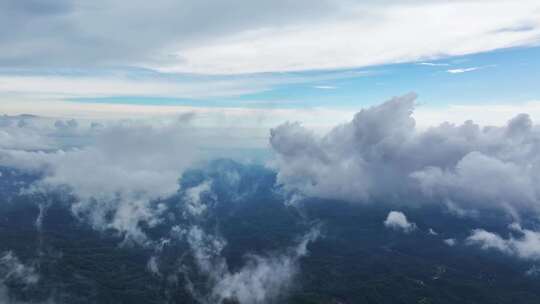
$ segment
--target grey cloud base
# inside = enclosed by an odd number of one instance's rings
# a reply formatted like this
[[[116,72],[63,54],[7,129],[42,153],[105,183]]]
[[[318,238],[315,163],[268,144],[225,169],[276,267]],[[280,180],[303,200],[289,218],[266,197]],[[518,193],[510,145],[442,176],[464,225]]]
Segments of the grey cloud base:
[[[271,130],[270,144],[276,154],[275,165],[278,171],[278,182],[287,189],[300,192],[307,196],[363,203],[379,201],[407,204],[425,202],[442,203],[466,212],[476,209],[492,209],[503,210],[517,218],[521,212],[538,211],[540,206],[539,193],[539,168],[540,131],[526,114],[518,115],[502,127],[482,127],[469,120],[460,125],[446,123],[424,130],[416,130],[413,115],[416,95],[412,94],[396,97],[380,105],[362,110],[356,114],[351,122],[337,126],[323,136],[318,136],[298,123],[285,123]]]

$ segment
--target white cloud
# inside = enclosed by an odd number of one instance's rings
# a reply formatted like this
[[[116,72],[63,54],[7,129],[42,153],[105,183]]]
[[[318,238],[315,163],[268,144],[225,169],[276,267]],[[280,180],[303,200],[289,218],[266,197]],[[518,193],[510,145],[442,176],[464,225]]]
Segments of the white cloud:
[[[506,124],[508,120],[522,113],[527,113],[534,121],[540,121],[540,101],[524,101],[526,102],[510,103],[479,104],[474,102],[467,104],[452,104],[442,107],[431,107],[424,105],[417,107],[414,112],[413,116],[417,122],[418,127],[424,129],[438,125],[443,122],[447,122],[455,124],[461,124],[467,120],[472,120],[479,125],[490,126],[502,126]]]
[[[51,138],[42,135],[51,129],[50,128],[46,128],[38,117],[23,115],[12,116],[4,115],[0,117],[0,149],[24,149],[28,150],[41,149],[49,149],[55,145],[55,141]]]
[[[207,233],[198,226],[192,226],[187,233],[187,239],[200,271],[208,277],[208,283],[211,288],[210,294],[198,290],[192,283],[188,286],[195,297],[204,302],[213,303],[222,303],[227,300],[237,301],[241,304],[255,304],[272,303],[280,296],[290,288],[294,278],[298,273],[298,260],[308,254],[307,245],[318,238],[320,234],[318,228],[314,228],[301,238],[298,243],[281,254],[259,255],[250,254],[246,256],[246,262],[241,268],[235,271],[230,271],[226,262],[221,253],[226,243],[221,237]]]
[[[146,73],[121,69],[119,70],[106,70],[99,74],[90,72],[73,74],[60,69],[56,75],[24,74],[8,74],[0,75],[0,92],[7,98],[26,98],[36,100],[47,100],[77,98],[122,97],[130,96],[145,97],[159,97],[189,99],[195,99],[237,96],[266,91],[276,85],[304,83],[358,77],[358,73],[340,72],[329,74],[315,74],[311,75],[288,73],[227,76],[211,76],[176,74]]]
[[[161,274],[159,268],[159,257],[155,256],[151,256],[147,263],[147,270],[151,273],[157,276],[161,276]]]
[[[425,62],[421,62],[417,64],[420,64],[418,65],[431,66],[435,67],[440,66],[448,66],[451,64],[445,63],[439,63]]]
[[[451,74],[459,74],[468,72],[475,71],[481,68],[479,67],[470,67],[468,68],[464,68],[448,69],[447,72]]]
[[[89,4],[66,0],[58,0],[42,6],[47,9],[34,9],[33,5],[0,5],[0,25],[4,28],[14,29],[1,37],[0,63],[4,66],[62,66],[145,66],[163,70],[202,73],[238,73],[337,68],[409,61],[428,60],[447,55],[459,55],[515,46],[531,45],[538,42],[540,13],[538,1],[533,0],[509,1],[401,1],[391,0],[379,2],[318,0],[314,1],[260,1],[253,3],[235,0],[226,3],[207,1],[183,1],[161,0],[150,3],[138,0],[131,2],[128,11],[124,2],[118,0],[108,1],[98,0]],[[153,21],[140,24],[142,19]]]
[[[266,146],[268,129],[286,121],[302,121],[304,125],[312,127],[318,132],[326,131],[334,126],[349,121],[358,108],[336,108],[322,107],[291,109],[293,108],[257,108],[211,107],[160,105],[113,104],[78,103],[62,101],[57,99],[47,99],[41,100],[28,97],[9,98],[0,96],[0,101],[3,113],[12,115],[31,114],[50,117],[73,118],[90,121],[94,120],[143,119],[167,119],[188,113],[196,114],[191,123],[198,126],[211,127],[219,127],[204,135],[218,134],[223,129],[229,130],[235,127],[246,127],[214,137],[213,142],[219,142],[219,138],[228,137],[230,142],[232,137],[236,138],[248,130],[254,132],[252,138],[258,138],[258,146]],[[472,120],[481,125],[501,126],[506,124],[509,119],[521,113],[528,113],[533,120],[540,120],[540,101],[531,100],[513,103],[485,104],[450,104],[446,106],[431,106],[424,104],[417,107],[413,113],[418,129],[424,129],[438,125],[445,121],[455,124],[460,124],[467,120]],[[26,135],[28,144],[37,143],[37,138],[31,139]],[[21,135],[17,140],[26,140]]]
[[[444,203],[448,213],[449,213],[457,217],[464,218],[477,218],[479,215],[479,211],[474,209],[467,209],[463,208],[450,200],[451,199],[446,199]]]
[[[540,232],[524,229],[519,224],[515,223],[509,226],[512,232],[513,232],[518,236],[510,235],[508,239],[503,238],[497,234],[480,229],[473,230],[470,236],[465,241],[470,245],[477,245],[484,250],[493,249],[509,255],[515,256],[523,259],[536,260],[540,260]]]
[[[185,210],[191,215],[197,217],[202,215],[207,210],[208,206],[201,201],[202,200],[201,196],[206,193],[209,193],[211,189],[211,181],[206,181],[196,186],[187,189],[185,195]]]
[[[408,221],[404,213],[397,211],[391,211],[387,216],[387,217],[384,222],[384,225],[389,228],[396,230],[400,230],[406,233],[410,233],[416,229],[416,227],[415,223],[412,223]]]
[[[180,59],[172,54],[174,50],[180,50],[190,45],[199,45],[245,29],[258,28],[275,24],[288,24],[325,16],[334,13],[336,5],[327,0],[290,2],[282,0],[268,1],[264,0],[254,3],[238,0],[219,2],[203,0],[187,0],[180,2],[173,0],[157,0],[151,3],[139,0],[133,0],[128,7],[123,0],[98,0],[87,3],[71,0],[56,0],[45,3],[34,3],[4,2],[0,3],[0,26],[11,29],[3,34],[0,41],[3,47],[0,51],[0,65],[5,66],[106,66],[136,66],[142,61],[165,65]],[[149,22],[141,23],[143,19]]]
[[[50,299],[44,302],[37,302],[33,301],[29,302],[25,301],[20,301],[10,293],[9,288],[6,283],[14,283],[20,286],[21,284],[27,288],[38,283],[40,279],[40,275],[34,265],[22,263],[16,254],[11,251],[5,251],[0,254],[0,302],[7,304],[28,304],[32,303],[43,304],[54,304],[54,302]]]
[[[198,151],[205,139],[194,136],[188,123],[184,121],[175,121],[156,126],[133,121],[112,124],[97,131],[91,128],[86,130],[86,136],[93,138],[88,145],[66,149],[53,148],[51,152],[35,151],[26,151],[19,149],[0,149],[0,164],[24,170],[29,170],[43,173],[43,178],[33,185],[33,191],[48,191],[52,189],[64,189],[75,196],[75,201],[72,206],[73,213],[87,220],[97,229],[106,229],[111,228],[125,234],[126,238],[144,243],[146,237],[138,225],[143,221],[151,227],[159,222],[159,215],[164,211],[162,206],[153,203],[156,199],[167,197],[175,193],[179,188],[178,180],[184,170],[195,162],[202,159]],[[59,128],[56,132],[66,132],[65,128]],[[46,137],[51,134],[45,133],[40,135]]]
[[[351,122],[339,125],[325,134],[319,135],[297,123],[285,123],[271,130],[270,144],[276,154],[275,166],[278,171],[278,182],[290,190],[299,190],[309,196],[365,203],[376,201],[395,202],[434,202],[452,205],[452,210],[467,210],[471,212],[479,208],[497,208],[505,210],[514,216],[521,212],[540,211],[540,189],[537,184],[540,161],[537,153],[540,130],[526,114],[517,115],[501,127],[482,127],[471,121],[458,125],[443,123],[436,127],[418,130],[413,117],[415,94],[394,98],[380,105],[365,109],[357,113]]]
[[[70,75],[58,76],[48,76],[32,75],[20,76],[4,75],[0,76],[0,90],[5,94],[23,94],[36,96],[40,98],[66,98],[89,97],[134,96],[168,97],[187,98],[202,98],[222,96],[235,96],[267,90],[272,82],[271,80],[226,79],[178,79],[162,77],[131,77],[115,74],[103,76],[74,76]],[[207,89],[212,86],[212,90]]]
[[[508,253],[512,253],[507,242],[497,234],[486,231],[482,229],[474,229],[466,241],[469,244],[477,244],[483,249],[496,249],[503,252]]]
[[[531,45],[538,42],[540,31],[539,23],[540,15],[537,2],[528,0],[517,2],[493,1],[488,5],[482,1],[460,1],[446,2],[440,1],[424,3],[414,1],[405,3],[385,2],[385,7],[371,4],[357,3],[346,7],[347,12],[335,18],[323,19],[315,23],[298,24],[282,27],[267,27],[263,29],[246,30],[199,46],[191,46],[179,51],[178,55],[185,61],[163,67],[162,70],[207,73],[247,73],[252,72],[342,68],[411,61],[455,55],[460,55],[520,45]],[[500,29],[526,22],[530,23],[532,27],[529,31],[500,31]]]
[[[248,262],[243,268],[236,272],[225,274],[217,283],[213,289],[213,296],[217,298],[221,302],[226,299],[235,299],[240,303],[268,303],[275,299],[292,286],[293,280],[299,271],[298,264],[298,259],[308,254],[307,245],[311,242],[315,241],[319,236],[319,230],[313,230],[304,236],[295,248],[289,253],[276,256],[262,257],[253,255],[248,257]]]
[[[16,255],[12,251],[8,251],[2,253],[0,257],[0,283],[4,284],[3,283],[7,281],[12,281],[21,282],[27,285],[32,284],[36,284],[39,279],[39,275],[34,267],[30,265],[26,265],[22,263]]]
[[[336,86],[322,85],[316,85],[318,86],[314,86],[314,88],[324,90],[332,90],[337,88]]]
[[[447,238],[449,239],[445,239],[444,242],[446,244],[451,247],[455,246],[457,243],[457,241],[453,238]]]

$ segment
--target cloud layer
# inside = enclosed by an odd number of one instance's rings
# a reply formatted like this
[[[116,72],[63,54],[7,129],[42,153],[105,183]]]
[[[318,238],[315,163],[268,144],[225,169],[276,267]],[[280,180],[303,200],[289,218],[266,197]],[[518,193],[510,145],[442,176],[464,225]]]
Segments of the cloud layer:
[[[121,1],[94,1],[90,4],[67,0],[40,2],[7,0],[0,4],[0,27],[8,29],[1,37],[0,65],[13,67],[30,66],[63,67],[86,66],[90,63],[96,66],[142,66],[171,71],[206,73],[243,73],[349,67],[416,60],[444,55],[457,55],[537,43],[539,36],[539,7],[537,1],[529,0],[510,3],[506,1],[433,1],[428,3],[420,1],[387,1],[372,3],[357,1],[260,1],[251,4],[243,1],[214,2],[161,0],[156,2],[132,1],[128,7]]]
[[[158,216],[165,208],[153,201],[170,196],[178,190],[178,181],[183,171],[195,162],[202,159],[197,152],[200,147],[202,138],[193,138],[187,121],[179,120],[159,125],[152,125],[141,122],[128,122],[114,123],[106,127],[98,127],[94,124],[82,130],[74,120],[57,122],[53,124],[55,129],[40,132],[35,129],[24,127],[20,132],[27,132],[37,137],[51,140],[48,152],[28,150],[26,145],[8,146],[0,148],[0,165],[41,174],[42,178],[27,191],[35,192],[62,191],[73,196],[74,202],[70,205],[74,214],[88,221],[97,229],[114,229],[129,238],[144,243],[145,237],[139,226],[142,222],[154,227],[159,221]],[[55,137],[66,138],[79,138],[87,139],[88,143],[64,149],[62,142],[55,141]],[[10,132],[15,138],[19,138],[16,133]]]

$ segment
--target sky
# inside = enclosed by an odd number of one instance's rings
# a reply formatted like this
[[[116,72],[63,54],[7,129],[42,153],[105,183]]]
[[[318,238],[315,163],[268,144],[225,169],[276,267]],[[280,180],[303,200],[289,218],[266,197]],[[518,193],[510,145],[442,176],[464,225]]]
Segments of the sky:
[[[540,4],[536,1],[398,1],[388,0],[375,2],[350,0],[324,1],[183,1],[161,0],[150,3],[138,0],[126,5],[121,1],[95,1],[88,3],[67,0],[37,1],[3,0],[0,4],[0,96],[1,112],[13,115],[24,113],[54,117],[70,117],[95,119],[158,116],[189,112],[211,115],[203,124],[215,124],[218,116],[244,115],[245,125],[268,127],[287,120],[301,120],[308,124],[323,127],[347,121],[358,110],[410,92],[418,94],[417,118],[419,125],[429,126],[445,121],[459,123],[469,118],[488,124],[501,124],[521,110],[539,116],[540,88],[537,80],[540,75]]]

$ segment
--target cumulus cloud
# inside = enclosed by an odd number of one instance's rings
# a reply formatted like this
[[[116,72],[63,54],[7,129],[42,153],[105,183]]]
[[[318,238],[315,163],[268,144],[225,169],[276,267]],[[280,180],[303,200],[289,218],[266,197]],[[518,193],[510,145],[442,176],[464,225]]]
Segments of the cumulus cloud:
[[[478,244],[483,249],[496,249],[502,251],[506,253],[511,253],[507,242],[503,238],[498,235],[494,233],[489,232],[482,229],[475,229],[467,239],[467,244]]]
[[[101,134],[95,145],[83,149],[57,154],[52,162],[50,173],[41,182],[41,187],[69,186],[79,200],[72,208],[77,215],[88,216],[93,224],[98,227],[109,227],[128,232],[138,239],[142,236],[137,224],[143,220],[152,226],[157,220],[156,214],[162,210],[151,208],[150,203],[154,200],[168,196],[178,191],[178,180],[182,173],[196,158],[196,146],[188,145],[189,137],[182,127],[173,126],[162,129],[150,126],[120,126],[109,129]],[[114,212],[113,220],[108,223],[104,222],[108,212]],[[95,214],[97,209],[101,214]]]
[[[466,240],[466,243],[470,245],[475,245],[485,250],[491,249],[499,251],[505,254],[528,260],[540,260],[540,232],[522,228],[519,224],[514,223],[508,227],[515,235],[511,234],[508,238],[504,238],[497,234],[481,229],[474,229]]]
[[[414,121],[410,116],[416,95],[411,94],[406,96],[393,99],[379,106],[364,110],[356,114],[352,122],[336,127],[323,137],[318,136],[298,123],[286,123],[271,130],[270,142],[271,146],[277,154],[278,181],[288,187],[297,188],[308,195],[329,198],[366,201],[376,191],[381,190],[377,179],[385,179],[385,187],[400,187],[392,178],[402,166],[392,166],[392,159],[382,159],[386,154],[391,155],[395,149],[406,140],[413,131]],[[388,170],[379,170],[381,167]]]
[[[416,94],[410,94],[394,98],[380,105],[361,110],[354,117],[352,121],[335,127],[321,137],[298,123],[286,123],[271,130],[270,143],[276,155],[275,165],[278,171],[278,182],[288,189],[300,191],[309,196],[359,202],[383,201],[397,203],[434,202],[452,206],[454,210],[460,210],[474,214],[476,209],[489,208],[504,209],[515,216],[526,210],[538,211],[540,207],[538,181],[540,177],[537,169],[540,165],[539,150],[540,131],[526,114],[517,115],[502,127],[482,127],[469,120],[460,125],[445,123],[423,130],[415,128],[416,122],[413,116]]]
[[[57,120],[54,125],[55,125],[56,128],[62,130],[72,130],[77,128],[78,127],[78,123],[75,119],[71,119],[66,121],[61,120]]]
[[[441,63],[425,62],[419,62],[421,63],[417,63],[420,65],[433,67],[444,66],[448,66],[451,64],[445,63]]]
[[[387,216],[387,217],[384,222],[385,226],[391,229],[398,230],[402,231],[406,233],[410,233],[416,229],[416,224],[408,221],[405,214],[401,212],[397,211],[391,211]]]
[[[45,149],[51,148],[54,144],[54,140],[43,136],[43,126],[35,122],[40,118],[30,115],[20,115],[14,116],[2,115],[0,118],[0,149],[24,149],[28,150]]]

